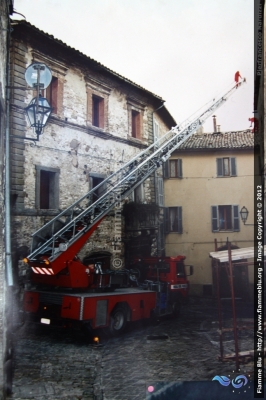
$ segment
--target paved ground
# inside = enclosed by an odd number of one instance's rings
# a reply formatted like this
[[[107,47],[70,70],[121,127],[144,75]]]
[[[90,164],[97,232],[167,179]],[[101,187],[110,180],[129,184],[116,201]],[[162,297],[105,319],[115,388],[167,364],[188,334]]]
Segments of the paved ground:
[[[181,317],[177,319],[165,318],[156,323],[135,324],[130,326],[120,338],[108,338],[102,334],[100,346],[95,346],[83,335],[67,331],[42,330],[31,327],[21,328],[16,335],[12,399],[56,399],[131,400],[145,400],[148,395],[147,388],[184,381],[211,381],[215,375],[229,376],[235,369],[234,362],[221,363],[217,358],[219,354],[219,337],[217,333],[217,312],[213,302],[205,299],[192,299],[192,304],[183,308]],[[240,350],[253,349],[253,336],[252,331],[242,331],[240,338]],[[225,353],[234,351],[234,341],[231,333],[225,335]],[[241,371],[247,375],[252,373],[252,363],[241,366]],[[230,312],[224,314],[225,324],[230,325]],[[242,313],[241,317],[249,317],[248,312]]]

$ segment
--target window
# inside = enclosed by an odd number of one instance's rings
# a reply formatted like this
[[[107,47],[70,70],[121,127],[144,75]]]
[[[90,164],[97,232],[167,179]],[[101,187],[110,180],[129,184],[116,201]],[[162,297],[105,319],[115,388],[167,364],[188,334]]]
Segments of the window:
[[[171,178],[182,178],[183,175],[182,170],[182,159],[172,159],[174,160],[169,160],[164,163],[163,166],[163,172],[164,178],[168,179]]]
[[[154,119],[154,142],[157,142],[159,138],[159,125]],[[158,145],[156,145],[155,148],[158,148]]]
[[[104,99],[98,96],[94,95],[92,97],[92,125],[103,129],[104,127]]]
[[[58,78],[54,77],[52,77],[52,80],[50,84],[46,89],[44,95],[52,108],[52,113],[53,113],[57,114],[58,108]]]
[[[140,138],[140,113],[138,111],[132,110],[132,126],[131,124],[132,132],[131,130],[132,137],[136,138]]]
[[[170,178],[178,178],[182,177],[182,161],[181,159],[177,159],[175,160],[171,160],[169,161],[170,171]]]
[[[169,207],[164,209],[165,230],[166,234],[171,232],[182,233],[182,207]]]
[[[111,90],[111,88],[101,81],[95,79],[91,77],[85,77],[86,81],[88,79],[86,83],[87,101],[87,115],[86,117],[88,126],[92,127],[96,127],[108,131],[108,118],[109,110],[108,112],[109,102],[109,97]]]
[[[105,176],[100,174],[92,173],[90,173],[90,190],[94,188],[100,184],[105,178]],[[106,190],[105,184],[103,184],[97,189],[93,192],[92,199],[92,203],[93,203],[97,200],[105,193],[105,188]]]
[[[59,209],[59,169],[51,168],[40,166],[36,166],[36,209]]]
[[[52,113],[58,115],[63,114],[63,92],[64,82],[63,78],[59,75],[59,78],[55,76],[52,76],[52,79],[50,85],[45,89],[41,90],[41,95],[46,98],[50,105],[52,109]]]
[[[236,158],[224,157],[226,158],[218,158],[216,159],[217,171],[217,177],[236,176]]]
[[[144,199],[144,190],[142,182],[135,190],[134,188],[133,195],[133,201],[138,202],[142,202]]]
[[[132,138],[140,140],[144,138],[142,136],[143,134],[143,119],[144,113],[147,108],[147,104],[134,97],[127,97],[128,122],[128,139]]]
[[[238,231],[240,230],[239,225],[239,215],[238,206],[236,205],[222,205],[220,206],[212,206],[212,230],[213,232],[222,231]]]
[[[32,58],[33,62],[42,63],[46,65],[51,69],[52,75],[52,79],[50,85],[46,89],[41,91],[43,96],[47,99],[49,103],[52,108],[52,113],[57,115],[63,118],[64,114],[63,100],[65,79],[68,69],[63,61],[62,63],[54,58],[56,57],[50,57],[35,49],[31,49]]]

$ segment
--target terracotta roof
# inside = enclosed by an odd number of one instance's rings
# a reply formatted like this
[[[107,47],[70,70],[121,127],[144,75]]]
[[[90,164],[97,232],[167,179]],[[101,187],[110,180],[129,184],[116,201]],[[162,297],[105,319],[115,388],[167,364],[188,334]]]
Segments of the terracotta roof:
[[[245,130],[243,131],[239,131],[219,133],[212,133],[194,134],[183,143],[178,150],[189,150],[212,149],[254,149],[254,134],[249,130]]]

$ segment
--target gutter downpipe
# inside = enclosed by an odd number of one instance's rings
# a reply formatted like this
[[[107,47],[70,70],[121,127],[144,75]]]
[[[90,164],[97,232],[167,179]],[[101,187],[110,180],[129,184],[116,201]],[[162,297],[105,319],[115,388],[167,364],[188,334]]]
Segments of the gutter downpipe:
[[[6,120],[5,161],[5,249],[6,253],[5,256],[6,262],[6,282],[9,287],[14,285],[12,269],[11,246],[11,221],[10,198],[10,128],[10,124],[9,120],[10,116],[10,90],[11,89],[7,88],[6,93]],[[8,36],[7,43],[7,65],[6,76],[7,86],[10,86],[10,70],[9,72],[10,64],[10,31],[11,27],[9,22]]]
[[[4,399],[12,393],[13,358],[13,306],[13,288],[14,284],[12,266],[11,241],[11,221],[10,198],[10,125],[9,121],[10,115],[10,90],[7,86],[6,91],[6,100],[5,105],[6,109],[5,134],[5,155],[4,166],[5,170],[4,177],[4,205],[5,209],[4,232],[4,244],[5,260],[3,282],[4,293],[3,310],[3,397]],[[6,47],[6,85],[9,86],[10,80],[10,45],[11,25],[10,20],[8,17]],[[6,6],[8,11],[10,2],[6,0]]]
[[[153,139],[153,143],[154,141],[154,122],[154,113],[160,109],[164,106],[165,101],[163,99],[163,103],[156,109],[152,112],[152,125]],[[154,181],[155,197],[156,199],[156,193],[158,193],[157,176],[157,170],[155,170],[154,173]],[[160,234],[160,215],[159,218],[159,224],[158,228],[157,243],[157,252],[158,250]],[[162,250],[160,247],[160,254]],[[160,245],[161,247],[161,244]]]

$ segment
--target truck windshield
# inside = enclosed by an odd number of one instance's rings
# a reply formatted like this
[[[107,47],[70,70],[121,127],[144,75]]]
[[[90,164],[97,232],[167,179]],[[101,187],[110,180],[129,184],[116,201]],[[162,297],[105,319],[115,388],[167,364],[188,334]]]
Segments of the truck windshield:
[[[181,276],[184,277],[185,275],[185,270],[183,262],[177,262],[176,265],[176,272],[177,276]]]

